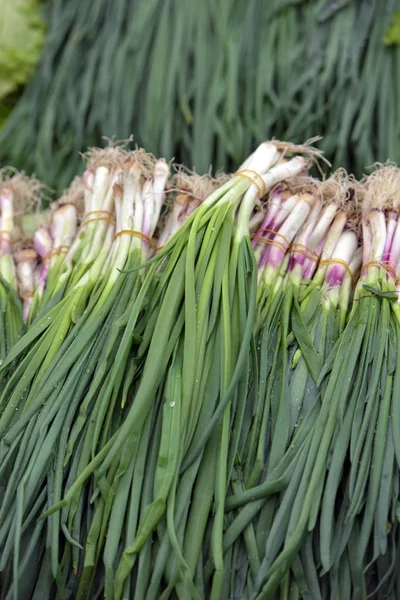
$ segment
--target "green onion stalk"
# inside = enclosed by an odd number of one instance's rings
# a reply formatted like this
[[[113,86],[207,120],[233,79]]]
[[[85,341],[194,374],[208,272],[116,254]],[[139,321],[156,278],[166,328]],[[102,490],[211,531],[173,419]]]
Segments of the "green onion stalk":
[[[49,228],[42,224],[34,233],[33,242],[35,250],[41,258],[41,266],[39,279],[36,285],[29,315],[29,325],[33,322],[37,316],[57,293],[59,299],[64,294],[68,293],[67,258],[75,254],[74,248],[71,249],[72,244],[81,240],[83,234],[77,239],[78,214],[81,210],[85,194],[89,196],[89,190],[84,187],[83,178],[75,178],[71,185],[59,200],[51,205],[49,218],[50,222]]]
[[[204,449],[204,455],[200,463],[185,473],[185,487],[182,487],[181,510],[185,510],[178,534],[182,545],[181,568],[183,575],[177,568],[177,558],[168,561],[166,565],[167,578],[170,590],[180,578],[187,579],[191,573],[194,578],[197,594],[216,598],[229,593],[231,579],[230,558],[223,555],[222,538],[222,531],[225,526],[225,517],[222,511],[225,500],[222,496],[222,489],[227,490],[233,465],[237,451],[240,431],[245,409],[249,376],[252,366],[252,351],[245,358],[245,364],[231,402],[228,406],[229,412],[225,417],[227,424],[224,431],[224,422],[212,434]],[[217,363],[213,349],[208,359],[214,363],[209,366],[209,375],[204,382],[207,403],[215,402],[213,395],[217,389],[219,373],[222,363]],[[161,566],[166,546],[163,545],[163,552],[157,555],[157,577],[153,574],[147,595],[150,599],[157,597]],[[207,419],[210,413],[208,408],[203,418],[201,414],[197,427],[199,436],[208,425]],[[188,583],[179,582],[176,589],[178,594],[191,593]],[[206,556],[212,557],[203,570],[198,568],[198,562],[203,551]],[[238,309],[237,323],[241,323],[240,309],[233,306],[233,316]],[[248,224],[252,226],[257,218],[253,213]],[[275,168],[284,171],[287,167],[281,163]],[[221,462],[220,448],[224,448],[223,462]],[[230,429],[233,434],[224,438]],[[187,505],[193,495],[192,506]],[[209,484],[215,479],[215,488]],[[226,481],[225,486],[221,488],[222,481]],[[218,501],[219,510],[214,510]],[[221,347],[226,343],[221,339]],[[223,467],[223,479],[220,475]],[[189,490],[185,489],[189,481]],[[268,173],[272,175],[274,168]],[[205,545],[202,550],[203,540]]]
[[[312,347],[315,341],[330,348],[337,336],[333,326],[329,339],[319,335],[326,322],[335,323],[346,309],[351,286],[347,280],[340,284],[344,296],[337,310],[337,290],[333,291],[330,280],[324,280],[325,274],[335,268],[335,261],[344,263],[339,254],[348,246],[347,253],[351,255],[357,245],[357,236],[351,232],[343,232],[348,216],[341,205],[343,201],[336,196],[333,201],[324,188],[323,195],[328,202],[323,208],[320,199],[316,198],[303,226],[294,239],[288,234],[290,222],[298,222],[298,217],[287,221],[289,225],[280,228],[275,224],[280,221],[276,216],[274,227],[261,227],[259,234],[270,234],[277,244],[267,244],[269,256],[264,274],[270,272],[271,290],[264,317],[266,325],[260,332],[258,339],[259,364],[257,384],[250,400],[253,404],[253,414],[247,434],[243,436],[246,441],[235,475],[238,479],[234,495],[228,499],[227,505],[232,508],[245,504],[225,534],[225,547],[229,548],[241,532],[248,537],[252,519],[258,514],[258,524],[254,534],[253,552],[247,549],[248,555],[257,554],[259,563],[264,554],[272,519],[278,502],[276,497],[267,502],[269,495],[287,487],[289,470],[278,477],[275,472],[289,448],[294,452],[297,428],[313,405],[313,397],[319,396],[312,379],[317,376],[317,366],[327,350],[319,347],[318,352]],[[279,548],[279,535],[274,535],[275,545]],[[304,425],[309,427],[309,419],[314,417],[315,409]],[[253,578],[259,574],[253,564]],[[333,265],[327,267],[325,261],[332,261]],[[285,249],[291,243],[289,251],[285,254]],[[351,268],[357,269],[357,261]],[[258,235],[255,240],[263,241]],[[280,264],[278,275],[276,265]]]
[[[82,178],[76,178],[55,205],[52,211],[52,223],[48,232],[51,238],[51,249],[48,251],[48,241],[40,237],[36,250],[40,252],[40,245],[44,246],[41,252],[45,257],[41,282],[37,291],[38,299],[36,313],[31,316],[31,321],[47,312],[57,303],[70,294],[74,296],[75,305],[72,315],[72,322],[77,321],[101,275],[111,250],[115,228],[115,207],[114,186],[122,175],[124,170],[124,165],[129,153],[120,147],[109,147],[105,149],[93,148],[85,154],[87,168]],[[139,161],[147,160],[143,150],[137,150]],[[81,223],[78,234],[75,235],[77,215]]]
[[[256,249],[262,252],[259,265],[258,306],[258,317],[255,331],[259,366],[258,373],[259,379],[255,383],[256,395],[254,399],[253,417],[250,428],[244,476],[247,487],[252,487],[257,483],[264,469],[266,437],[268,433],[266,427],[270,420],[269,410],[273,406],[278,410],[279,400],[279,378],[274,376],[283,365],[282,351],[286,354],[283,343],[288,334],[288,326],[281,317],[285,303],[288,316],[293,293],[298,294],[300,281],[298,268],[291,269],[289,278],[288,273],[294,259],[298,260],[298,255],[292,254],[289,249],[293,243],[293,250],[314,226],[321,209],[321,203],[316,195],[308,191],[303,191],[290,196],[282,204],[276,215],[270,220],[269,215],[255,238]],[[277,386],[274,390],[271,385],[272,381]],[[275,398],[271,406],[271,398],[275,393]]]
[[[109,148],[98,153],[94,150],[89,164],[88,185],[93,180],[87,195],[87,205],[92,211],[92,219],[86,219],[63,261],[64,271],[59,277],[60,282],[58,291],[36,316],[26,332],[13,347],[0,371],[0,412],[6,404],[12,402],[9,411],[29,406],[43,374],[58,354],[63,343],[82,315],[94,290],[103,285],[102,270],[112,249],[115,226],[113,186],[121,172],[121,165],[126,156],[121,149]],[[52,253],[56,250],[54,258],[58,259],[58,250],[53,244],[71,240],[70,232],[74,230],[77,210],[70,203],[56,208],[52,227],[54,238],[49,230],[47,234],[43,228],[39,230],[40,237],[34,238],[35,250],[42,256],[43,266],[39,283],[39,301],[41,296],[41,290],[45,293]],[[68,289],[62,282],[64,277],[68,277]],[[116,160],[111,168],[111,158]],[[36,309],[34,301],[31,306]],[[2,384],[7,380],[7,386]],[[0,439],[2,429],[0,424]],[[91,174],[92,169],[96,175]]]
[[[174,201],[170,209],[165,216],[162,223],[159,228],[159,235],[157,239],[157,249],[161,249],[179,229],[187,219],[196,209],[200,205],[200,201],[195,198],[189,193],[185,192],[186,193],[178,193],[174,199]]]
[[[182,167],[178,166],[169,186],[169,198],[173,198],[172,203],[167,201],[165,208],[159,220],[154,237],[155,247],[155,251],[159,251],[179,229],[195,210],[199,207],[202,202],[227,180],[227,176],[219,173],[215,178],[208,175],[201,176],[195,173],[188,171]]]
[[[77,216],[75,204],[66,204],[52,209],[52,222],[49,232],[51,240],[51,247],[43,257],[43,265],[40,281],[33,299],[31,310],[29,317],[29,324],[32,324],[36,318],[46,306],[48,302],[54,295],[59,283],[59,278],[60,270],[65,259],[65,255],[70,247],[76,235]],[[34,234],[34,241],[35,245],[42,255],[47,245],[43,239],[43,229]],[[64,287],[61,292],[67,293]]]
[[[36,276],[36,272],[38,265],[38,255],[33,247],[22,245],[23,246],[16,251],[14,251],[14,258],[16,266],[17,284],[19,296],[22,302],[22,316],[25,323],[28,321],[30,311],[34,296],[34,291],[37,283]]]
[[[100,263],[95,261],[72,289],[67,299],[94,277],[93,268],[97,270],[98,281],[94,284],[87,306],[72,331],[64,333],[55,353],[51,345],[48,353],[43,355],[39,376],[28,381],[26,367],[32,367],[33,357],[30,350],[20,365],[22,374],[22,388],[26,395],[26,401],[19,396],[21,384],[8,385],[3,393],[4,407],[0,420],[4,428],[1,442],[2,472],[7,484],[0,511],[0,534],[2,549],[0,568],[14,596],[18,595],[18,583],[27,564],[20,550],[33,535],[37,545],[30,544],[31,560],[36,559],[36,553],[42,552],[43,561],[33,563],[39,568],[38,593],[45,598],[54,579],[62,596],[66,591],[66,575],[73,572],[79,542],[69,535],[66,521],[56,513],[45,525],[46,547],[41,549],[39,530],[43,525],[35,524],[37,517],[62,496],[64,485],[68,485],[84,461],[89,459],[91,450],[119,424],[110,419],[105,401],[115,404],[118,394],[112,395],[107,377],[116,359],[132,305],[141,286],[142,274],[135,269],[149,256],[151,238],[157,223],[164,198],[164,188],[170,170],[164,160],[156,161],[139,151],[124,155],[124,166],[111,181],[112,190],[105,189],[115,206],[115,226],[98,249],[99,257],[107,248],[107,254]],[[134,360],[125,371],[120,360],[120,371],[114,374],[125,395],[134,374]],[[80,505],[75,525],[83,512]],[[126,268],[133,270],[129,275],[121,273]],[[27,447],[25,435],[29,430],[29,443]],[[106,172],[100,167],[102,181]],[[24,461],[25,468],[20,470],[20,461]],[[33,323],[27,335],[37,326]],[[138,342],[130,338],[130,346]],[[129,357],[129,347],[125,360]]]
[[[8,188],[1,187],[0,192],[0,297],[1,301],[0,318],[0,360],[3,361],[7,353],[12,347],[17,339],[23,327],[21,303],[17,293],[15,264],[13,258],[11,248],[11,243],[13,231],[13,209],[12,205],[13,195],[12,191]]]
[[[345,548],[351,567],[351,588],[355,598],[363,598],[372,591],[368,584],[368,567],[376,561],[382,547],[376,546],[379,539],[382,545],[387,537],[387,511],[384,518],[385,526],[380,528],[377,509],[381,485],[387,485],[383,470],[385,452],[390,442],[390,424],[392,385],[396,362],[393,346],[395,340],[391,318],[391,302],[398,298],[395,292],[395,269],[390,264],[397,261],[396,246],[392,249],[396,228],[390,221],[397,218],[393,210],[385,211],[388,201],[382,183],[388,175],[382,169],[367,186],[366,205],[363,221],[363,268],[356,290],[352,309],[346,325],[320,371],[316,382],[321,394],[321,406],[316,419],[302,446],[296,449],[295,474],[285,493],[275,519],[277,525],[280,517],[288,520],[283,547],[268,560],[256,583],[254,597],[267,598],[272,596],[295,559],[309,531],[319,526],[321,543],[320,560],[326,572],[336,559],[335,569],[340,569],[339,562]],[[343,495],[343,485],[349,465],[348,481]],[[340,581],[340,571],[336,576],[336,581]],[[285,498],[288,502],[285,516]],[[337,536],[333,543],[333,530]]]
[[[289,392],[285,387],[280,390],[279,373],[285,364],[289,367],[287,359],[287,339],[292,328],[290,318],[293,303],[296,307],[311,282],[326,237],[337,239],[343,225],[336,217],[337,226],[329,230],[338,209],[337,205],[330,204],[322,208],[322,203],[315,190],[294,194],[285,200],[275,216],[271,219],[269,215],[256,236],[256,252],[262,244],[266,249],[261,256],[259,264],[258,317],[256,331],[259,360],[259,379],[257,383],[257,396],[250,436],[249,454],[246,460],[245,477],[247,487],[251,487],[257,483],[265,467],[265,448],[268,423],[273,423],[269,435],[276,425],[277,413],[281,404],[284,411],[288,409],[286,400]],[[269,414],[270,408],[276,414]],[[282,319],[282,313],[287,316]],[[280,442],[284,442],[282,436]]]
[[[243,479],[248,480],[251,488],[251,478],[257,482],[263,471],[259,449],[263,445],[261,441],[264,427],[263,418],[264,407],[268,405],[267,391],[258,393],[258,384],[263,385],[270,375],[271,364],[267,365],[260,362],[260,348],[263,336],[260,330],[265,331],[263,339],[268,339],[273,348],[277,342],[276,329],[278,325],[285,275],[289,263],[285,259],[287,249],[313,210],[313,205],[318,203],[313,194],[301,191],[294,193],[280,186],[272,194],[267,214],[253,241],[255,255],[258,259],[258,295],[257,316],[253,330],[255,337],[252,361],[247,379],[242,387],[240,402],[237,408],[233,424],[232,451],[230,456],[229,473],[230,480],[229,495],[239,492],[245,484]],[[232,532],[232,512],[226,518],[223,542],[223,548],[226,558],[234,564],[237,556],[242,556],[242,564],[235,577],[231,577],[229,593],[233,594],[247,584],[247,577],[253,577],[259,566],[259,557],[253,525],[251,520],[227,542],[226,531]],[[244,535],[243,540],[237,538],[242,531]],[[263,462],[265,454],[264,448],[261,453]],[[269,373],[261,373],[266,366]],[[261,327],[264,318],[265,328]]]
[[[165,577],[169,584],[167,589],[171,590],[176,585],[177,595],[190,593],[196,596],[207,593],[212,594],[215,581],[212,577],[213,566],[207,573],[198,568],[199,557],[204,553],[212,555],[213,549],[212,544],[214,524],[212,503],[217,492],[212,482],[218,477],[218,441],[221,435],[220,429],[216,429],[207,444],[201,461],[182,478],[181,496],[176,492],[181,504],[180,512],[184,511],[178,534],[182,548],[177,555],[168,556],[168,550],[175,537],[165,533],[161,543],[162,550],[154,556],[157,567],[151,578],[150,586],[141,575],[140,561],[139,564],[140,589],[147,589],[147,598],[157,598],[160,592],[160,585],[165,567]],[[227,454],[226,481],[230,480],[230,473],[236,452],[241,421],[245,405],[251,360],[247,356],[243,374],[239,379],[231,409],[232,421],[230,426],[233,433]],[[221,365],[211,345],[206,365],[207,370],[200,389],[201,393],[200,402],[205,394],[205,401],[209,403],[214,402],[218,387],[219,372]],[[249,219],[249,229],[254,229],[263,217],[263,212],[257,204],[257,210],[252,213]],[[225,574],[223,586],[224,594],[229,584],[229,569],[225,567]],[[207,425],[206,416],[202,426],[203,419],[194,425],[200,430]],[[194,580],[196,588],[191,590],[187,580],[190,575]],[[182,583],[180,573],[182,569],[187,581]],[[189,504],[191,495],[193,499],[189,511]],[[187,506],[183,502],[183,498],[187,500]],[[202,416],[199,410],[200,420]]]
[[[246,166],[254,177],[234,176],[207,198],[149,263],[149,270],[137,298],[123,323],[123,336],[105,383],[110,400],[120,395],[121,379],[135,334],[142,331],[138,352],[143,361],[139,378],[120,424],[111,437],[97,441],[104,419],[102,414],[96,414],[94,444],[92,435],[91,460],[77,471],[62,500],[44,515],[51,519],[60,514],[71,515],[80,502],[93,498],[96,502],[89,533],[85,542],[83,570],[79,570],[79,597],[88,597],[92,585],[104,585],[106,596],[115,598],[128,597],[137,588],[157,598],[164,584],[171,590],[180,582],[186,593],[195,593],[192,571],[182,552],[181,530],[186,526],[189,502],[200,464],[209,465],[204,454],[206,445],[217,437],[219,450],[213,456],[215,475],[210,481],[216,509],[212,537],[214,573],[209,585],[211,597],[220,598],[225,576],[222,542],[231,403],[237,384],[245,369],[251,343],[255,306],[257,272],[249,236],[249,220],[263,183],[267,190],[280,180],[303,170],[308,161],[296,156],[283,165],[276,165],[282,153],[273,142],[260,145]],[[151,549],[153,534],[158,540],[153,547],[163,546],[153,572],[139,567]],[[110,420],[122,413],[116,404],[109,407]],[[195,552],[201,548],[202,528],[198,533]],[[148,460],[156,469],[142,472]],[[143,307],[144,331],[139,319]]]
[[[79,582],[79,594],[88,595],[90,588],[103,584],[100,575],[103,571],[98,565],[104,547],[103,561],[106,572],[106,595],[114,594],[110,588],[113,578],[112,568],[116,550],[115,546],[118,531],[129,539],[137,524],[138,516],[147,510],[146,501],[150,504],[153,485],[154,471],[159,471],[162,486],[164,472],[171,466],[164,463],[164,456],[174,452],[170,445],[176,442],[169,439],[170,418],[176,414],[170,410],[180,404],[174,398],[174,394],[179,394],[179,378],[175,381],[177,370],[172,370],[174,374],[168,382],[167,401],[163,412],[159,412],[157,403],[147,419],[145,429],[141,437],[139,455],[131,464],[125,483],[125,488],[120,491],[118,503],[126,501],[127,485],[134,469],[135,492],[130,501],[132,516],[129,528],[125,532],[120,517],[119,506],[117,502],[111,514],[114,521],[113,538],[105,541],[105,529],[102,530],[101,536],[94,534],[98,525],[95,521],[94,526],[89,535],[84,558],[84,570]],[[182,227],[184,223],[205,198],[210,190],[215,189],[220,185],[220,178],[215,180],[205,177],[185,174],[184,180],[180,171],[171,182],[170,191],[178,191],[167,213],[159,221],[153,246],[158,253],[172,236]],[[125,581],[124,594],[128,595],[134,591],[135,597],[142,598],[146,589],[145,581],[149,574],[146,562],[147,551],[141,553],[140,560],[145,565],[140,570],[140,578],[135,583],[134,589],[130,587],[130,580]],[[139,347],[139,355],[143,355],[151,337],[154,325],[154,321],[144,337],[145,342]],[[158,440],[162,423],[167,432],[164,442],[154,444],[153,437]],[[180,433],[176,428],[177,420],[175,420],[173,433],[176,437]],[[160,454],[160,468],[156,467],[157,453]],[[149,463],[151,467],[144,469],[144,465]],[[134,399],[134,387],[130,395]],[[163,388],[157,393],[160,398]],[[98,510],[103,510],[102,504]]]
[[[93,149],[88,155],[88,167],[80,181],[74,180],[71,185],[53,208],[50,216],[51,224],[46,233],[43,227],[36,232],[34,238],[35,248],[42,258],[43,268],[36,291],[30,317],[30,323],[37,321],[53,307],[74,290],[75,300],[75,312],[71,318],[74,323],[79,317],[78,305],[84,306],[98,279],[111,248],[115,222],[115,212],[113,186],[120,175],[125,154],[122,149],[108,148],[104,150]],[[83,203],[83,214],[78,234],[76,235],[77,218]]]
[[[288,338],[289,346],[288,399],[289,403],[285,423],[287,435],[286,447],[282,450],[281,465],[278,464],[275,472],[268,466],[264,488],[268,486],[268,480],[279,479],[278,474],[283,462],[286,468],[282,475],[287,483],[278,482],[275,489],[284,488],[283,493],[268,500],[261,510],[256,535],[262,559],[255,580],[255,591],[259,581],[263,581],[287,534],[296,523],[297,513],[304,497],[296,487],[296,481],[300,475],[302,462],[309,449],[308,433],[315,422],[321,409],[318,379],[322,366],[340,337],[342,314],[347,311],[352,291],[352,281],[357,275],[361,262],[361,253],[358,244],[358,237],[353,231],[345,230],[341,235],[329,259],[329,267],[320,267],[325,273],[322,285],[318,288],[318,271],[311,285],[312,291],[301,305],[294,303],[291,315],[292,333]],[[305,563],[305,580],[300,587],[310,594],[316,593],[317,584],[313,575],[320,569],[319,555],[311,561],[312,552],[305,542],[291,566],[295,580],[300,586],[299,561]],[[279,595],[285,597],[286,578],[282,576]],[[315,506],[323,491],[322,484],[315,492]],[[317,513],[310,516],[309,529],[313,529]],[[252,490],[258,494],[269,492],[261,486]],[[277,443],[272,437],[271,448]],[[277,427],[275,438],[281,432]]]
[[[49,263],[53,246],[53,241],[48,227],[41,223],[36,229],[33,236],[33,246],[38,257],[38,264],[35,270],[35,282],[32,301],[28,315],[28,324],[29,326],[37,314],[45,288],[47,275],[49,268]]]
[[[40,201],[40,186],[35,179],[26,177],[10,170],[5,169],[0,172],[0,301],[1,305],[0,312],[0,361],[3,361],[22,333],[24,328],[22,313],[22,305],[18,293],[17,275],[13,251],[14,244],[20,240],[20,234],[19,219],[20,215],[29,210]]]
[[[386,166],[375,171],[366,181],[366,198],[363,217],[363,268],[357,290],[353,311],[348,327],[359,327],[354,336],[359,336],[357,361],[350,382],[352,388],[346,390],[338,404],[338,411],[341,427],[336,431],[332,451],[332,462],[327,479],[331,495],[324,493],[320,521],[320,540],[322,564],[326,573],[330,569],[332,589],[339,589],[342,558],[348,554],[351,565],[350,589],[355,598],[365,598],[372,594],[396,597],[395,541],[398,534],[398,520],[396,516],[399,488],[398,472],[400,459],[397,426],[399,412],[397,408],[400,376],[398,368],[399,313],[396,285],[399,261],[398,189],[399,183],[399,172],[397,168]],[[330,368],[334,370],[338,357]]]

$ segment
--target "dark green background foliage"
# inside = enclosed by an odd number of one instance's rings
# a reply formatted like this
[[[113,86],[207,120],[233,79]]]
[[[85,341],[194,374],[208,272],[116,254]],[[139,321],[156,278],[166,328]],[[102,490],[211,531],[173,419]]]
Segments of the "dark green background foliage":
[[[0,163],[10,164],[35,174],[59,192],[82,167],[79,152],[102,142],[102,136],[125,138],[133,133],[135,142],[158,155],[173,157],[200,172],[213,168],[234,169],[257,142],[272,137],[301,142],[314,135],[322,135],[324,139],[321,145],[334,166],[343,166],[359,175],[373,161],[390,159],[400,162],[400,51],[392,14],[400,7],[400,0],[190,0],[53,0],[47,4],[48,32],[46,46],[37,70],[0,134]]]

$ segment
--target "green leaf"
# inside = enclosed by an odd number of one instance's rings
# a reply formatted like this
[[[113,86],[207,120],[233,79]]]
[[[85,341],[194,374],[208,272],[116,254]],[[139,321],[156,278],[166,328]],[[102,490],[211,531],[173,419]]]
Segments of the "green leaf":
[[[383,41],[385,45],[395,45],[393,44],[400,45],[400,10],[398,10],[393,14],[392,18],[391,27],[387,28],[385,32]]]
[[[371,292],[373,295],[389,299],[397,300],[398,297],[396,292],[392,291],[382,291],[378,289],[368,285],[363,285],[363,288],[367,291]]]
[[[42,15],[42,10],[39,0],[0,0],[0,99],[4,98],[20,85],[25,83],[33,71],[39,58],[43,46],[45,25]]]
[[[296,338],[305,361],[312,377],[317,384],[323,365],[322,359],[315,348],[313,340],[303,320],[301,312],[297,303],[295,303],[293,308],[292,317],[292,325],[294,334]]]
[[[10,108],[7,104],[3,103],[0,102],[0,127],[1,127],[8,117],[10,112],[11,112],[11,106]]]

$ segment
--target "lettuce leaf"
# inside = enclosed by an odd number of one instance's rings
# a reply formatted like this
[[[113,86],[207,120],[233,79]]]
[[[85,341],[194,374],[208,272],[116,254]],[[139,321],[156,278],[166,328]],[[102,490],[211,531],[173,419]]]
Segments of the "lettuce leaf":
[[[17,89],[20,85],[25,83],[33,71],[39,58],[43,44],[45,31],[45,25],[42,13],[42,8],[39,0],[0,0],[0,100]]]

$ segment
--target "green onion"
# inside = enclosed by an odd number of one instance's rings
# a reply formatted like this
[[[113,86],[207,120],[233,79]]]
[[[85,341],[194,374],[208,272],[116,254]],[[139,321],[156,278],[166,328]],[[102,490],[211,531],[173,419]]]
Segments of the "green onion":
[[[179,166],[171,178],[169,164],[138,149],[130,151],[117,145],[89,151],[87,171],[39,221],[33,240],[21,238],[19,207],[39,193],[37,183],[14,174],[0,185],[0,221],[7,234],[0,242],[1,291],[6,312],[1,322],[0,409],[0,547],[1,597],[130,598],[153,600],[160,598],[308,598],[395,596],[398,527],[400,382],[398,363],[400,327],[399,298],[400,231],[398,206],[399,170],[391,164],[379,166],[360,183],[341,170],[319,182],[306,171],[318,152],[309,146],[267,142],[259,146],[232,176],[200,177]]]

